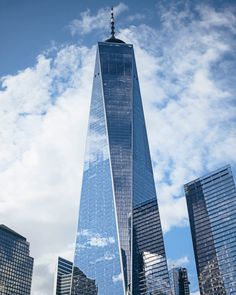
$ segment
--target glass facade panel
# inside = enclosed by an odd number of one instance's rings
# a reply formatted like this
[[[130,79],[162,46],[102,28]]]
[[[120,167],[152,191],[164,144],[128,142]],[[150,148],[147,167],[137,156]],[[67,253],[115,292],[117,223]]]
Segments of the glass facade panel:
[[[88,277],[95,280],[95,283],[98,289],[98,294],[124,294],[120,259],[115,212],[113,188],[111,176],[108,141],[104,109],[104,105],[99,56],[97,55],[93,86],[90,115],[85,158],[83,181],[80,204],[80,209],[74,266],[77,267]]]
[[[122,44],[115,44],[99,43],[99,49],[101,64],[103,86],[107,123],[113,179],[119,231],[121,249],[124,275],[126,286],[131,283],[131,249],[130,224],[128,221],[131,215],[132,199],[132,111],[132,80],[133,52],[133,48]]]
[[[73,267],[73,263],[63,258],[59,257],[58,256],[58,261],[56,275],[55,280],[54,293],[52,294],[57,295],[70,295],[71,286],[72,274]]]
[[[74,264],[87,276],[95,281],[99,295],[120,295],[124,294],[141,295],[153,295],[170,294],[170,287],[163,239],[158,208],[149,149],[142,106],[134,54],[132,45],[108,42],[99,42],[98,47],[93,85],[89,124],[80,207]]]
[[[31,291],[31,286],[33,267],[33,258],[29,256],[29,244],[25,238],[19,234],[4,225],[0,225],[0,295],[30,295]]]
[[[185,185],[185,191],[187,202],[195,255],[196,260],[201,294],[211,295],[236,294],[236,234],[235,236],[236,228],[235,216],[236,202],[236,190],[230,166],[226,166],[204,177],[200,178]]]
[[[185,268],[179,267],[177,268],[173,268],[169,271],[172,294],[173,295],[190,295],[189,283],[188,278],[187,269]]]

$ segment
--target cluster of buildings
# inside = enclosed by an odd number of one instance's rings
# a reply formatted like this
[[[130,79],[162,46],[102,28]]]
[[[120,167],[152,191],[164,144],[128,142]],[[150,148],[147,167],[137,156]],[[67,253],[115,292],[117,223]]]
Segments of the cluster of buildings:
[[[58,259],[54,295],[122,295],[183,295],[190,294],[188,277],[186,268],[181,267],[168,270],[149,148],[142,105],[133,47],[116,38],[114,30],[114,19],[112,13],[111,24],[111,37],[104,42],[99,42],[96,59],[85,160],[74,259],[73,263],[60,257]],[[236,190],[231,169],[229,165],[184,185],[187,203],[200,290],[201,295],[223,295],[236,294]],[[29,254],[29,244],[24,237],[1,224],[0,229],[0,295],[30,295],[33,264],[33,259]]]
[[[193,244],[198,276],[200,291],[200,295],[221,295],[236,294],[236,198],[236,189],[231,169],[229,165],[221,168],[203,177],[199,178],[184,185],[185,192],[188,208]],[[29,248],[29,242],[21,235],[13,230],[2,224],[0,227],[0,295],[30,295],[33,270],[33,259],[30,255]],[[99,285],[95,277],[89,277],[77,266],[71,262],[59,256],[55,276],[54,295],[87,295],[108,294],[110,293],[99,293]],[[156,292],[152,293],[146,289],[138,293],[129,293],[134,295],[139,294],[157,294],[190,295],[190,285],[186,267],[174,267],[168,271],[164,268],[165,273],[168,273],[161,283],[157,274],[152,277],[155,273],[151,267],[150,271],[152,275],[150,279],[149,283],[158,289],[160,285],[162,289],[161,293]],[[105,263],[109,263],[113,259],[107,255],[107,260],[104,259]],[[94,263],[101,263],[98,258],[93,256]],[[149,259],[155,261],[155,255],[149,255]],[[155,243],[156,237],[153,235],[152,239]],[[159,258],[157,263],[163,265]],[[167,283],[163,286],[163,281]],[[167,257],[163,256],[165,261]],[[94,267],[90,264],[90,268]]]

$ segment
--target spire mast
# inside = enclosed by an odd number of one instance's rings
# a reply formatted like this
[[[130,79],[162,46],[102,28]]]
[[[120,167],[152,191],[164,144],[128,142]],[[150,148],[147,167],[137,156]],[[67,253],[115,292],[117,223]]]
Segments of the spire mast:
[[[105,40],[105,42],[120,43],[125,43],[125,42],[121,40],[116,38],[115,35],[115,22],[114,17],[113,6],[111,7],[110,16],[110,22],[111,28],[110,26],[111,30],[111,37],[109,39]]]
[[[115,23],[114,18],[113,7],[111,7],[111,38],[115,38]]]

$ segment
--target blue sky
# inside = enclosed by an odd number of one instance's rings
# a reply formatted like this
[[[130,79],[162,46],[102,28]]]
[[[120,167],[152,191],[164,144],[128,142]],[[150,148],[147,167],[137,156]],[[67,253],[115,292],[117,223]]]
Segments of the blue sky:
[[[109,1],[47,1],[1,0],[0,5],[0,29],[1,33],[0,64],[1,87],[0,92],[0,184],[1,188],[0,197],[2,222],[26,236],[31,243],[31,252],[35,260],[33,295],[51,294],[56,259],[59,254],[71,260],[76,226],[89,105],[95,56],[96,42],[109,37]],[[169,265],[182,265],[188,267],[192,293],[197,293],[196,273],[183,188],[183,184],[231,162],[235,176],[236,168],[236,140],[235,63],[236,6],[234,1],[126,1],[114,3],[117,36],[134,45],[152,157],[163,228]]]

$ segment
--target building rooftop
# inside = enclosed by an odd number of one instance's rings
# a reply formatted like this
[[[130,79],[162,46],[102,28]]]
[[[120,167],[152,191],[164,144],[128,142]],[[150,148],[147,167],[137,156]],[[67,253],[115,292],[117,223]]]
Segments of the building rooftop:
[[[26,241],[26,238],[13,230],[9,228],[3,224],[0,224],[0,232],[1,230],[9,234],[14,235],[14,236],[22,239]]]

